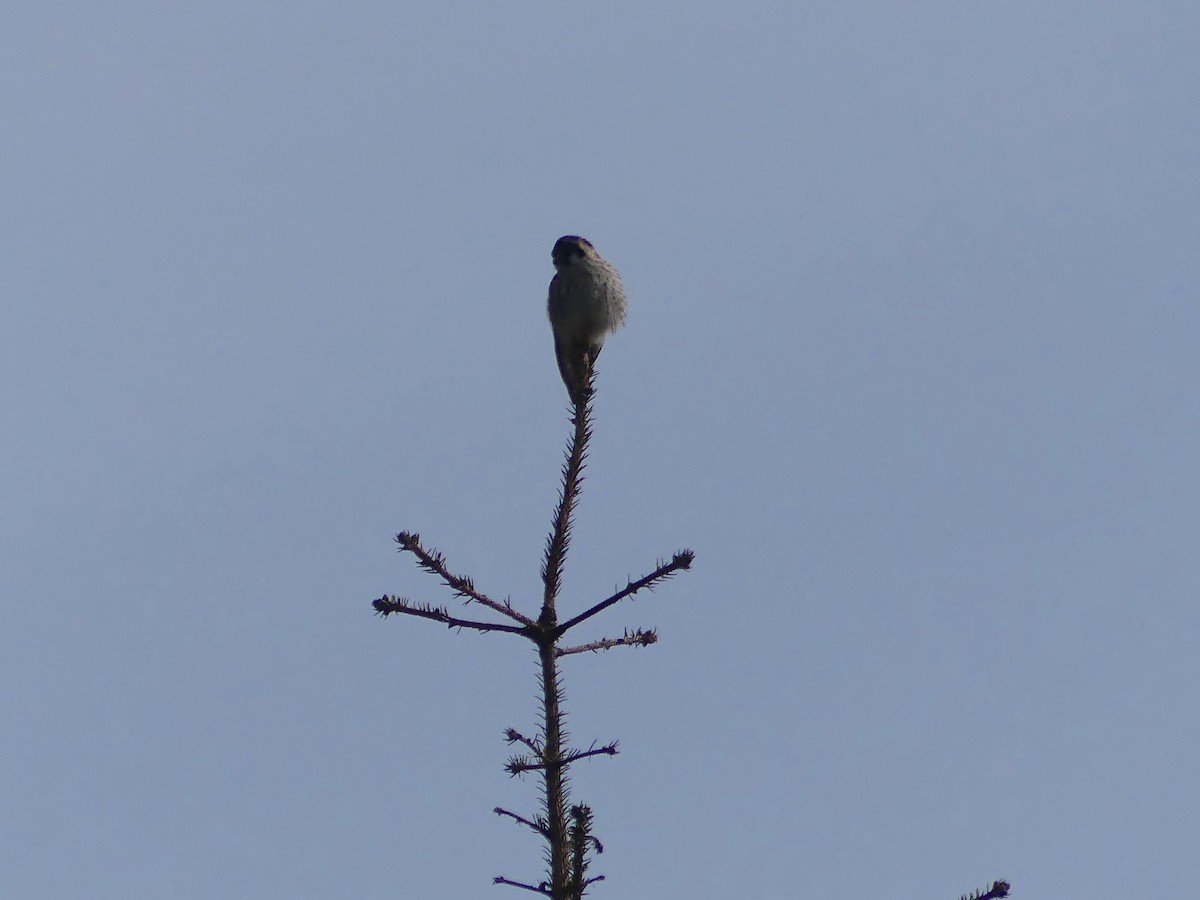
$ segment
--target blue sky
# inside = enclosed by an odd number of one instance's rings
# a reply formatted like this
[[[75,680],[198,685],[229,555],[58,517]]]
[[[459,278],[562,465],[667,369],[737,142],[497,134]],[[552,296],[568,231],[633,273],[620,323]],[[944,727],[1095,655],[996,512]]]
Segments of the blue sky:
[[[488,592],[531,610],[569,422],[544,311],[550,247],[561,233],[583,233],[623,272],[631,318],[601,359],[594,446],[566,579],[564,610],[580,610],[683,546],[697,550],[695,570],[604,617],[583,639],[654,625],[658,646],[566,661],[564,680],[576,742],[621,740],[622,755],[575,768],[575,798],[592,803],[605,847],[595,897],[952,897],[1005,876],[1019,898],[1178,896],[1190,887],[1197,839],[1200,532],[1198,57],[1199,7],[1191,3],[447,3],[10,4],[0,33],[2,402],[0,633],[2,895],[29,898],[517,896],[490,878],[538,879],[542,848],[491,808],[535,811],[537,784],[506,779],[502,729],[535,725],[534,655],[521,642],[371,615],[370,599],[386,592],[442,604],[448,594],[394,551],[393,533],[415,529]]]

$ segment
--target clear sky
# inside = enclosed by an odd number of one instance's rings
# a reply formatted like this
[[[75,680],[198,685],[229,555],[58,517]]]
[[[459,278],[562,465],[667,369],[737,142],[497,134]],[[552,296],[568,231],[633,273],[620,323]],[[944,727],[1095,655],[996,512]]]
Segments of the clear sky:
[[[569,420],[543,308],[554,239],[585,234],[625,276],[631,317],[601,358],[595,437],[563,604],[576,612],[683,546],[698,552],[694,571],[606,615],[583,639],[654,625],[658,646],[566,661],[564,680],[576,743],[620,739],[622,754],[575,768],[575,798],[592,803],[605,852],[596,898],[863,897],[948,898],[1006,876],[1019,898],[1181,896],[1196,883],[1200,685],[1200,339],[1200,4],[1189,2],[830,2],[46,3],[15,0],[0,27],[0,410],[0,716],[0,896],[16,898],[517,897],[490,878],[538,879],[542,847],[491,808],[535,812],[538,784],[507,779],[502,729],[536,727],[535,658],[521,641],[372,616],[370,600],[386,592],[442,604],[449,594],[395,551],[394,532],[414,529],[489,593],[532,611]]]

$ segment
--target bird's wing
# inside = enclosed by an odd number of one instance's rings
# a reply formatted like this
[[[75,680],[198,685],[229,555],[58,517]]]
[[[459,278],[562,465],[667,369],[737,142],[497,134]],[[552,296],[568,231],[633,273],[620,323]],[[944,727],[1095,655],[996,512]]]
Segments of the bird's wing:
[[[548,292],[547,311],[552,323],[562,314],[563,292],[563,285],[559,275],[556,273],[552,278],[550,283]]]

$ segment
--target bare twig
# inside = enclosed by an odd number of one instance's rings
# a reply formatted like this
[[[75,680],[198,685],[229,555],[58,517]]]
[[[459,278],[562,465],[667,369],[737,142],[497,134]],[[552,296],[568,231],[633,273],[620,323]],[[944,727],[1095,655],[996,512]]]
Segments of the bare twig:
[[[565,766],[577,760],[593,756],[605,755],[614,756],[618,754],[618,742],[615,741],[602,747],[595,747],[594,745],[586,751],[575,751],[569,754],[563,759],[561,764]]]
[[[527,819],[519,815],[497,806],[493,811],[496,814],[503,817],[508,817],[528,827],[542,836],[547,837],[547,830],[544,823]]]
[[[652,589],[654,585],[671,577],[678,571],[689,569],[694,559],[694,554],[691,550],[685,549],[676,553],[669,563],[662,564],[653,572],[635,582],[629,582],[625,588],[577,616],[558,626],[557,633],[560,636],[576,625],[588,619],[623,599],[647,588]]]
[[[530,739],[526,737],[512,728],[505,729],[505,740],[510,744],[519,742],[526,746],[536,755],[540,757],[542,754],[542,748],[540,743],[535,739]]]
[[[438,576],[454,591],[455,595],[463,598],[468,602],[474,601],[527,626],[534,625],[533,621],[513,608],[510,602],[500,603],[488,597],[475,589],[473,582],[470,578],[453,574],[447,569],[444,556],[440,552],[423,548],[418,533],[400,532],[395,539],[403,551],[407,551],[417,557],[419,567]]]
[[[587,652],[597,652],[620,646],[648,646],[657,642],[658,638],[656,632],[652,629],[648,630],[638,629],[633,632],[626,631],[625,635],[620,638],[608,638],[595,641],[587,644],[566,648],[560,648],[556,650],[558,657]]]
[[[614,756],[618,754],[618,742],[615,741],[602,747],[593,746],[585,751],[574,751],[564,754],[557,762],[543,761],[535,761],[529,757],[522,755],[516,755],[510,758],[505,766],[505,770],[511,775],[521,775],[528,771],[547,770],[554,768],[562,769],[574,762],[587,757],[603,755]]]
[[[372,604],[377,613],[384,617],[394,614],[410,615],[441,622],[452,628],[464,628],[484,632],[505,632],[525,635],[528,631],[525,627],[460,619],[450,615],[447,610],[426,605],[413,605],[404,598],[384,596],[373,601]]]

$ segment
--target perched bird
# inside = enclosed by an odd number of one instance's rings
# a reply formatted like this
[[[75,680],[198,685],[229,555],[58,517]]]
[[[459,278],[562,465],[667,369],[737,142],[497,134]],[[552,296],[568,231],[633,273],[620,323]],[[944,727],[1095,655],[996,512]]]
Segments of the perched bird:
[[[600,352],[606,335],[620,328],[626,322],[627,302],[620,275],[595,249],[589,240],[569,234],[558,239],[552,251],[552,260],[556,270],[549,287],[548,314],[553,333],[558,366],[572,403],[577,406],[586,400],[584,393],[587,374]]]

